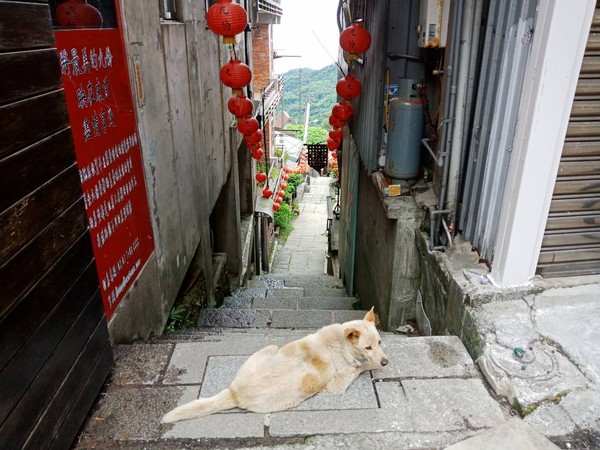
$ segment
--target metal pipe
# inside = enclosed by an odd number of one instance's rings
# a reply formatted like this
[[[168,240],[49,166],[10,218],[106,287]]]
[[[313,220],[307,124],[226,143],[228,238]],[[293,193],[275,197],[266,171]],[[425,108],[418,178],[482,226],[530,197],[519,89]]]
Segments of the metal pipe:
[[[484,6],[484,2],[476,1],[474,7],[473,22],[471,34],[471,53],[469,62],[468,77],[466,100],[466,110],[469,114],[468,120],[464,120],[463,133],[464,138],[461,149],[461,165],[459,171],[460,175],[464,173],[466,163],[467,151],[467,147],[470,143],[470,131],[472,128],[473,114],[474,92],[476,83],[479,76],[479,55],[480,41],[479,37],[481,32]],[[462,189],[463,181],[461,175],[459,190]]]
[[[449,175],[447,189],[446,207],[453,211],[453,215],[456,214],[460,166],[462,158],[462,146],[464,138],[463,134],[466,108],[469,67],[469,62],[471,54],[472,28],[472,24],[474,12],[474,0],[463,0],[463,10],[458,68],[458,74],[456,98],[456,108],[454,116],[453,131],[450,156]],[[451,221],[456,220],[452,216]]]
[[[447,235],[448,241],[448,246],[451,246],[453,241],[453,239],[447,224],[443,217],[441,217],[441,222],[444,229]]]
[[[442,167],[444,162],[444,158],[447,154],[446,152],[440,153],[439,157],[437,156],[436,155],[434,151],[428,143],[432,140],[429,138],[423,138],[421,141],[425,148],[427,149],[434,160],[437,166]]]
[[[434,205],[430,211],[430,227],[434,227],[437,222],[436,220],[436,216],[450,213],[451,211],[447,209],[445,210],[436,210]],[[446,246],[435,246],[434,239],[434,232],[430,229],[430,239],[429,250],[435,250],[446,249]]]
[[[461,31],[461,21],[463,0],[458,0],[451,2],[452,12],[452,20],[448,27],[453,27],[452,39],[448,51],[448,63],[445,70],[446,82],[446,89],[444,105],[444,114],[442,124],[442,133],[440,137],[441,149],[441,153],[447,153],[447,149],[451,143],[452,131],[450,124],[451,120],[447,118],[454,112],[455,95],[456,93],[453,83],[455,78],[454,73],[458,56],[458,47]],[[444,165],[442,173],[442,179],[438,206],[438,210],[442,210],[444,206],[446,193],[449,167],[447,160],[447,156],[444,156]],[[432,235],[431,239],[432,243],[434,242],[437,228],[437,223],[433,223],[430,231]]]

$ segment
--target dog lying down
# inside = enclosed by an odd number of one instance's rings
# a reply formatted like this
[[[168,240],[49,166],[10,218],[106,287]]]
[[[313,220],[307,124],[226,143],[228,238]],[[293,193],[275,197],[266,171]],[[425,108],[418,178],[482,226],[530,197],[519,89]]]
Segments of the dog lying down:
[[[388,364],[388,360],[381,347],[380,336],[375,326],[375,316],[372,308],[363,319],[325,326],[313,334],[287,344],[280,348],[275,345],[268,346],[256,352],[241,366],[229,388],[209,398],[200,398],[176,408],[164,415],[161,422],[168,423],[204,416],[220,411],[237,407],[259,413],[268,413],[295,407],[303,401],[319,392],[329,392],[341,395],[362,372],[377,369]]]

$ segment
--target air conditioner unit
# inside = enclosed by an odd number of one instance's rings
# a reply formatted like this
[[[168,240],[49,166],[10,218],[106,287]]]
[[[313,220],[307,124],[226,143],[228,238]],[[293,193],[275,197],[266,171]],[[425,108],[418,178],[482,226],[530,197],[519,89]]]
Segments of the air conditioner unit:
[[[446,47],[448,25],[450,5],[451,0],[421,0],[420,9],[419,34],[418,43],[419,47],[430,48]]]

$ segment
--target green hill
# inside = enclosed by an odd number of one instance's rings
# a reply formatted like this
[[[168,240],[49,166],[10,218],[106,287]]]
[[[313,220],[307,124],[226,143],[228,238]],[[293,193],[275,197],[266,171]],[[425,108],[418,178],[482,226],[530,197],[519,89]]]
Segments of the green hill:
[[[297,124],[303,124],[307,97],[310,99],[310,125],[330,129],[328,121],[333,105],[337,102],[336,85],[338,78],[338,67],[334,64],[322,68],[317,70],[305,68],[292,70],[284,73],[284,87],[282,100],[279,104],[278,109],[286,111]]]

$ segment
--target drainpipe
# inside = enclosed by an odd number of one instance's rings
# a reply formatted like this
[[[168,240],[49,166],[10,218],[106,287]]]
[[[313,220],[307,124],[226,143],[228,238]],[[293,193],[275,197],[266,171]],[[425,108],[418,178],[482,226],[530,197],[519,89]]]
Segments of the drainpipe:
[[[472,23],[474,15],[474,0],[463,0],[463,10],[458,68],[458,74],[455,110],[450,158],[446,204],[446,208],[451,210],[451,224],[455,221],[457,205],[458,188],[460,179],[460,168],[462,157],[462,146],[464,138],[464,124],[466,116],[466,109],[469,68],[469,62],[471,54],[472,30]]]
[[[473,21],[470,41],[471,51],[469,63],[467,91],[466,96],[466,110],[469,115],[464,122],[463,131],[463,137],[469,136],[472,125],[472,111],[473,107],[475,86],[479,72],[479,62],[478,58],[480,45],[480,41],[479,37],[481,32],[484,2],[476,1],[474,7]],[[464,138],[461,150],[462,153],[460,170],[460,174],[464,173],[464,169],[466,164],[467,147],[470,143],[470,139]],[[461,189],[459,184],[459,190]],[[461,182],[462,184],[462,175]]]
[[[450,26],[454,27],[452,38],[448,52],[448,62],[445,73],[447,86],[445,95],[443,117],[442,130],[440,138],[440,155],[444,155],[444,163],[439,201],[437,211],[443,211],[447,188],[449,165],[446,153],[450,147],[452,139],[452,121],[449,116],[454,112],[454,108],[456,93],[456,87],[454,84],[456,63],[458,59],[458,45],[460,40],[461,28],[461,21],[463,0],[456,0],[451,3],[452,12]],[[437,219],[432,221],[430,233],[430,250],[434,250],[437,231],[440,222]]]

